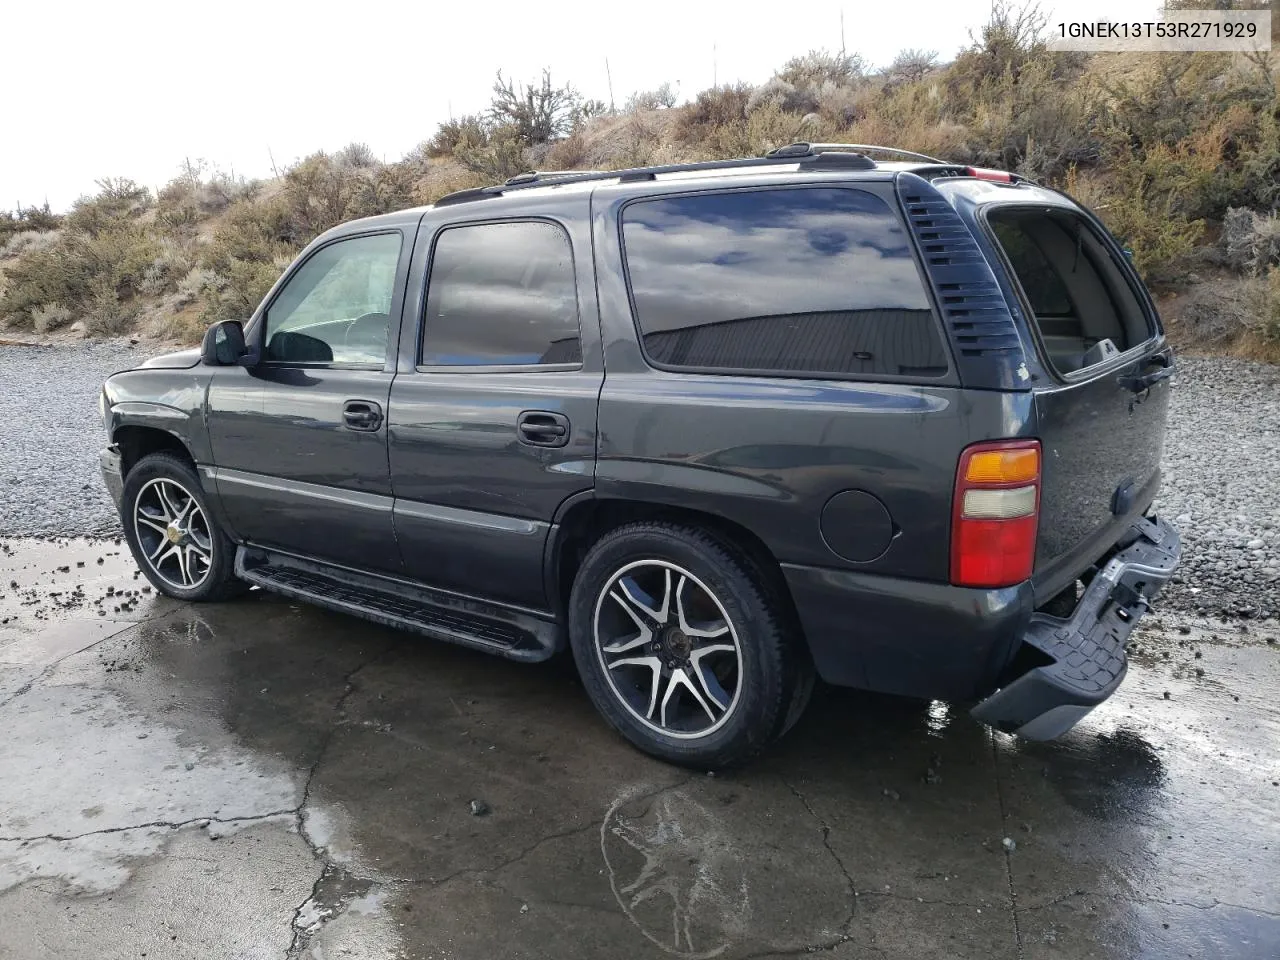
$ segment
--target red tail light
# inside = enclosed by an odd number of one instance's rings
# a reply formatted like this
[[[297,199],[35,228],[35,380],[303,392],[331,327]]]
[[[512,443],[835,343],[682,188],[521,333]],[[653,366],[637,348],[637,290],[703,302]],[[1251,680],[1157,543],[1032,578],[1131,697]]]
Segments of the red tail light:
[[[965,169],[969,175],[976,178],[997,182],[1012,183],[1014,178],[1010,172],[970,166]]]
[[[967,447],[962,453],[958,467],[953,506],[951,558],[951,580],[955,585],[977,587],[1004,587],[1029,579],[1033,569],[1038,521],[1041,475],[1041,447],[1038,440],[984,442]]]

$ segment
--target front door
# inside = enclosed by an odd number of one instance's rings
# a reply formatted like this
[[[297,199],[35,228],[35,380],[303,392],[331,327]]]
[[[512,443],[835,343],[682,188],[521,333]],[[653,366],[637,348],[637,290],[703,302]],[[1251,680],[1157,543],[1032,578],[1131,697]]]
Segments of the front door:
[[[395,542],[387,451],[387,409],[394,368],[390,360],[401,306],[410,239],[396,230],[337,239],[318,248],[299,264],[267,305],[252,331],[262,345],[262,361],[250,369],[224,368],[215,375],[209,398],[210,436],[216,467],[216,484],[226,516],[238,536],[251,543],[366,569],[397,572],[402,568]]]
[[[432,248],[419,339],[401,346],[401,370],[390,396],[390,461],[395,497],[395,527],[407,572],[426,584],[538,609],[548,605],[543,583],[543,553],[550,524],[564,500],[593,486],[598,396],[603,378],[590,261],[585,195],[581,220],[563,222],[541,219],[448,224],[433,235],[426,225],[418,246]],[[409,286],[422,290],[419,268]]]

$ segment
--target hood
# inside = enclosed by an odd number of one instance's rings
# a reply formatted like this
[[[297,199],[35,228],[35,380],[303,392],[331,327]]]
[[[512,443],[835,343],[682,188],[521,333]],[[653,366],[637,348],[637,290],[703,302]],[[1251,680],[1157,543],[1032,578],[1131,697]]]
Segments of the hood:
[[[201,348],[191,348],[184,350],[165,354],[151,358],[140,365],[139,369],[155,368],[170,369],[184,369],[196,366],[201,360]]]

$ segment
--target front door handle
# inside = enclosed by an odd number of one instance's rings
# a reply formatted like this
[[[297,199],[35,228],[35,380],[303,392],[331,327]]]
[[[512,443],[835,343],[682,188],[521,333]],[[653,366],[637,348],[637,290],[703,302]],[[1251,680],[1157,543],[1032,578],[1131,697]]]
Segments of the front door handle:
[[[344,424],[348,429],[364,432],[376,432],[381,425],[383,418],[382,410],[379,404],[373,401],[361,400],[348,400],[343,407],[343,418]]]
[[[531,445],[551,447],[561,447],[567,445],[570,435],[570,423],[567,417],[561,414],[547,411],[524,411],[518,416],[517,427],[520,442]]]

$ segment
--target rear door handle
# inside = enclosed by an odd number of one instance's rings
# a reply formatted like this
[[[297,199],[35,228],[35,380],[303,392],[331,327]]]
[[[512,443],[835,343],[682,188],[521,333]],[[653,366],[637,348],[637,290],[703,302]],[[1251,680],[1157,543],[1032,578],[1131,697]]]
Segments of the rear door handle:
[[[382,410],[379,404],[373,401],[361,400],[348,400],[343,407],[343,418],[345,426],[349,429],[364,432],[374,432],[378,430],[383,420]]]
[[[561,414],[547,411],[524,411],[518,416],[517,427],[520,442],[531,445],[551,447],[561,447],[567,445],[570,435],[570,423],[567,417]]]

